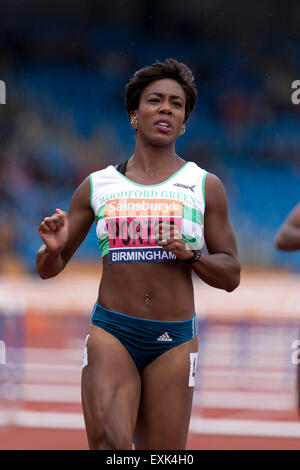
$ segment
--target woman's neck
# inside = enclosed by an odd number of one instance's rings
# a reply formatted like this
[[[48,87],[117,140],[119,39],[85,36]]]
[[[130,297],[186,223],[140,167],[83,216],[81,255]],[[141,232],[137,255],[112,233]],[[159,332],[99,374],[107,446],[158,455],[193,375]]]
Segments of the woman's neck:
[[[155,175],[163,171],[168,168],[169,170],[173,165],[175,169],[181,161],[184,162],[175,152],[175,146],[173,145],[170,147],[155,147],[151,145],[141,145],[137,142],[134,154],[132,156],[129,160],[129,165],[142,172],[151,175]]]

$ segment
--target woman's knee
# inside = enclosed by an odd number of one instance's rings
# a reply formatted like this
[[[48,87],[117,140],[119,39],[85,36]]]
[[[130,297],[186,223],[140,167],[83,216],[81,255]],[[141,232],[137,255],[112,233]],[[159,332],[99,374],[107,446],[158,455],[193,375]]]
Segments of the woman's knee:
[[[88,436],[90,450],[132,450],[132,437],[127,433],[122,433],[104,429],[100,432],[98,431]]]

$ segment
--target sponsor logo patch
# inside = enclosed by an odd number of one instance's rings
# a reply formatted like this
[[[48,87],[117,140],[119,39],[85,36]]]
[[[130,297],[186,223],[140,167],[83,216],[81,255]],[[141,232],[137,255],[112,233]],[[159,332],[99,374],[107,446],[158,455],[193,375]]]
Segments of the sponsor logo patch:
[[[157,338],[157,341],[166,342],[171,342],[174,340],[169,336],[168,332],[166,332],[164,333]]]

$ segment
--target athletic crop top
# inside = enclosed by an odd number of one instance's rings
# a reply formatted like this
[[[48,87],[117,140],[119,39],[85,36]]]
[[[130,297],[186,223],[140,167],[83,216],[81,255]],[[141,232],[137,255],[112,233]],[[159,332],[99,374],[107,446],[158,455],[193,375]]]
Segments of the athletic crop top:
[[[95,215],[96,231],[102,256],[109,255],[108,264],[152,262],[174,262],[178,261],[177,257],[171,252],[164,251],[159,245],[154,233],[160,221],[175,224],[178,228],[183,238],[188,244],[188,249],[201,249],[204,243],[204,225],[205,197],[204,185],[207,172],[199,167],[196,163],[188,161],[176,172],[166,180],[159,184],[147,185],[138,184],[130,180],[125,176],[126,162],[121,164],[116,168],[112,165],[89,175],[91,192],[90,197],[90,203]]]

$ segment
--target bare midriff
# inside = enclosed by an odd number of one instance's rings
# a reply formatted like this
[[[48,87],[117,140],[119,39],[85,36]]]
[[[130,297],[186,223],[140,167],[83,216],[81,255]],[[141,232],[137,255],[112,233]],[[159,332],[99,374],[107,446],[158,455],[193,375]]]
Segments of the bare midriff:
[[[192,317],[195,311],[193,286],[190,266],[184,264],[180,262],[162,263],[154,263],[108,264],[108,254],[103,259],[103,269],[102,276],[99,288],[98,304],[110,310],[141,318],[165,321],[182,321],[187,320]]]

